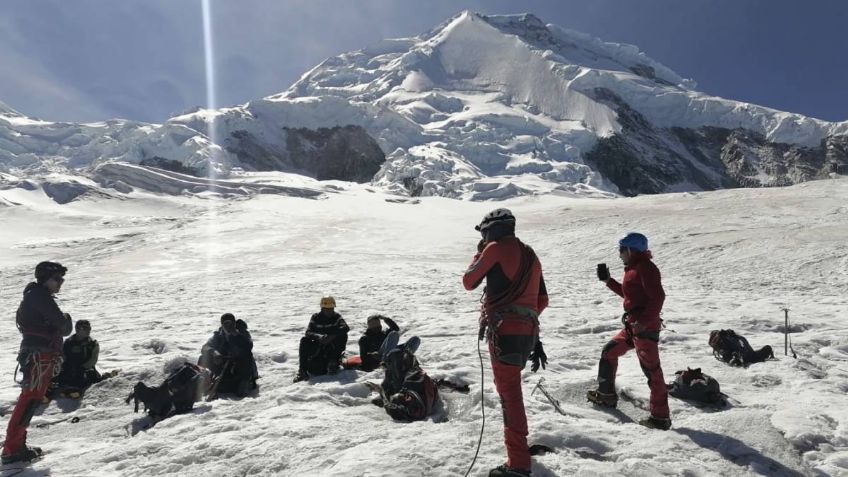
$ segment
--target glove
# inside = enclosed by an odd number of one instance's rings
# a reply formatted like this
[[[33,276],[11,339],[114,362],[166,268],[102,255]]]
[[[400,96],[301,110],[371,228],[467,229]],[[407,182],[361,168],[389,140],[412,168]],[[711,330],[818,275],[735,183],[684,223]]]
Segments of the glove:
[[[605,282],[610,279],[610,273],[609,269],[605,263],[597,264],[597,275],[599,280]]]
[[[529,358],[532,362],[531,371],[536,373],[541,365],[542,370],[546,369],[547,357],[542,344],[541,340],[537,340],[534,350],[530,355]]]
[[[485,239],[481,239],[478,243],[477,245],[477,249],[478,253],[481,253],[485,247],[487,243]]]

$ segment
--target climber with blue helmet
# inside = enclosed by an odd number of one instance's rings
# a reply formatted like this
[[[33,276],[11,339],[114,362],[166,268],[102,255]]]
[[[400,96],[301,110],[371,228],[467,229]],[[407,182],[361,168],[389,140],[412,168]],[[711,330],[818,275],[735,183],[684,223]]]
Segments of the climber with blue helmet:
[[[594,403],[604,406],[616,407],[618,399],[615,388],[615,378],[619,357],[635,347],[640,365],[647,378],[651,392],[650,401],[651,416],[639,423],[650,428],[666,430],[671,426],[667,390],[660,363],[658,344],[662,325],[660,314],[665,298],[660,272],[653,262],[646,235],[638,233],[629,233],[619,241],[619,255],[625,267],[624,277],[621,283],[612,278],[606,264],[598,264],[597,269],[598,278],[623,299],[624,314],[622,318],[624,328],[604,346],[598,368],[598,389],[588,391],[587,398]]]

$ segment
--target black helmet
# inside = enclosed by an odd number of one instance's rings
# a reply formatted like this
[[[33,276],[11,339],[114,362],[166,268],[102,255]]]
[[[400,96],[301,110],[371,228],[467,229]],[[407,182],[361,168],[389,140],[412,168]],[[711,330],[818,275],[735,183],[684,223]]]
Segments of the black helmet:
[[[220,321],[222,325],[226,322],[229,321],[235,322],[235,316],[231,313],[225,313],[220,317]]]
[[[475,226],[475,230],[482,232],[484,232],[490,227],[495,224],[500,223],[508,225],[514,228],[516,221],[515,217],[509,209],[503,208],[498,208],[486,214],[481,221],[479,225]]]
[[[35,278],[39,284],[43,284],[55,275],[64,276],[67,271],[67,268],[56,262],[43,261],[39,263],[35,268]]]

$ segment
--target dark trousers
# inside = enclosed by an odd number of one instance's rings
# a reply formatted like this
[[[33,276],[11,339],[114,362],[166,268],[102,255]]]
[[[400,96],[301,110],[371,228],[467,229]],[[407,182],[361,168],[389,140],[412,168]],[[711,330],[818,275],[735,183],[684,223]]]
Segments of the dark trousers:
[[[642,370],[648,380],[650,391],[650,411],[652,416],[658,418],[669,418],[668,394],[661,366],[658,348],[658,333],[652,332],[640,333],[634,336],[627,330],[623,328],[603,349],[598,370],[598,390],[603,393],[615,393],[615,381],[618,363],[618,358],[634,347]]]
[[[339,363],[347,343],[347,334],[334,335],[334,340],[322,345],[319,340],[311,336],[305,336],[301,338],[299,348],[299,366],[301,370],[307,371],[311,374],[319,375],[327,373],[327,366],[331,363]]]

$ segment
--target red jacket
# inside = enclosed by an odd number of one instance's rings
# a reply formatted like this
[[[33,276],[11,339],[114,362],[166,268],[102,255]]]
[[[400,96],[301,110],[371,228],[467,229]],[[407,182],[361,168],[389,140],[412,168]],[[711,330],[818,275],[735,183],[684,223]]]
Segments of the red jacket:
[[[494,242],[489,242],[481,252],[475,255],[469,267],[463,276],[463,284],[466,290],[472,290],[478,287],[485,277],[487,281],[487,298],[494,297],[508,289],[517,278],[521,257],[520,242],[514,237],[506,237]],[[537,257],[531,267],[531,275],[527,286],[522,295],[510,304],[511,305],[530,309],[540,314],[548,305],[548,297],[540,263]]]
[[[629,265],[625,267],[625,274],[621,284],[611,277],[607,282],[607,286],[614,292],[624,298],[623,305],[624,310],[628,312],[632,321],[636,322],[649,331],[659,331],[661,327],[660,314],[665,298],[665,294],[661,282],[660,272],[656,266],[651,260],[652,257],[650,251],[639,253],[633,253]]]

